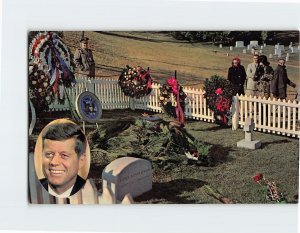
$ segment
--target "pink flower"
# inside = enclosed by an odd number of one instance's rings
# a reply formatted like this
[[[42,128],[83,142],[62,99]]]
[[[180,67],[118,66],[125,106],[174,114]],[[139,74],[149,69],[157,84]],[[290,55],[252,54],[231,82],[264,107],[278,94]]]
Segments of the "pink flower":
[[[224,92],[223,91],[221,88],[217,88],[219,89],[216,89],[215,93],[218,95],[220,95]]]
[[[178,82],[175,77],[172,77],[167,80],[167,84],[171,87],[172,87],[173,92],[175,95],[178,94],[179,90],[178,89]]]
[[[259,173],[256,174],[256,175],[252,177],[253,181],[257,183],[263,178],[263,174]]]

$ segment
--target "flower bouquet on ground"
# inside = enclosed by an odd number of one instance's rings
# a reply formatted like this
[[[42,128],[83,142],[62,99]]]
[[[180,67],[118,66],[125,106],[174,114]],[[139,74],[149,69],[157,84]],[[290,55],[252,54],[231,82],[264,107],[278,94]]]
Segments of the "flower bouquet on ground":
[[[259,173],[256,174],[256,175],[252,177],[253,181],[258,184],[261,185],[266,196],[266,199],[272,201],[279,203],[286,203],[286,200],[282,192],[279,191],[277,185],[275,181],[270,181],[263,176],[263,174]]]
[[[166,113],[172,117],[176,118],[182,125],[184,123],[184,119],[185,103],[186,95],[183,91],[183,87],[180,85],[175,77],[171,77],[167,80],[166,84],[163,84],[160,90],[160,103]]]
[[[210,78],[211,79],[206,79],[204,85],[205,94],[204,97],[206,98],[209,109],[213,111],[216,122],[217,123],[221,125],[231,125],[231,114],[230,109],[232,101],[233,96],[235,96],[237,92],[236,91],[233,85],[226,79],[216,75],[215,75]]]
[[[151,93],[152,89],[152,80],[149,68],[146,72],[143,68],[139,66],[135,67],[131,67],[127,65],[123,70],[119,78],[118,82],[124,94],[127,96],[138,98],[145,96]]]

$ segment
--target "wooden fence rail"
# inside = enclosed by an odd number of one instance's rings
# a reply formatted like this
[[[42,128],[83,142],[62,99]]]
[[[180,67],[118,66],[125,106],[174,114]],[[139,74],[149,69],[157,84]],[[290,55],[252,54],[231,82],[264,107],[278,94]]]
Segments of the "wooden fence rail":
[[[299,101],[290,101],[260,98],[248,96],[237,96],[234,105],[233,127],[235,130],[239,126],[243,127],[246,118],[249,117],[253,118],[256,126],[256,130],[275,133],[295,137],[300,137],[300,132],[296,125],[300,120],[300,105]],[[87,90],[93,92],[100,100],[103,109],[124,109],[128,108],[135,109],[141,109],[156,112],[162,112],[163,110],[159,101],[161,84],[153,83],[152,88],[152,92],[147,96],[137,99],[125,96],[119,86],[117,79],[95,79],[91,80],[86,78],[77,78],[77,83],[75,87],[68,90],[67,92],[70,102],[66,101],[64,105],[59,104],[56,100],[50,107],[50,111],[70,110],[70,105],[74,110],[76,98],[83,92]],[[214,114],[208,107],[204,97],[205,91],[198,89],[188,87],[184,87],[183,91],[187,94],[185,112],[185,118],[214,122]]]

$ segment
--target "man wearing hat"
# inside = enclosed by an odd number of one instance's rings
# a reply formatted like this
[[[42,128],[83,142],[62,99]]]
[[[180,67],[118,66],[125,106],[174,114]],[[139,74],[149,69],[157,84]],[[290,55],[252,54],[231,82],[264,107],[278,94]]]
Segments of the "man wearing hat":
[[[74,57],[74,59],[76,66],[79,70],[79,74],[82,76],[89,77],[95,77],[95,62],[93,58],[92,50],[90,49],[89,48],[89,38],[85,37],[83,37],[80,41],[80,48],[76,49]]]

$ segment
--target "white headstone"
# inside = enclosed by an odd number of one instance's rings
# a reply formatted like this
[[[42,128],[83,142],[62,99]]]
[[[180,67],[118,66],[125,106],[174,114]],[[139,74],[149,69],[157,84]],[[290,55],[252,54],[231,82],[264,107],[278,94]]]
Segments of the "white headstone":
[[[116,200],[122,201],[126,194],[130,194],[133,198],[138,196],[152,189],[152,171],[151,164],[149,161],[142,159],[130,157],[124,157],[115,160],[106,166],[102,173],[102,177],[103,189],[106,188],[110,189],[115,196]]]
[[[252,46],[257,47],[258,45],[258,41],[250,41],[250,46]]]
[[[231,52],[233,50],[233,46],[230,46],[229,50],[230,49]]]
[[[248,45],[247,48],[247,50],[250,50],[250,45]]]
[[[291,47],[293,44],[293,42],[290,42]]]
[[[299,49],[295,47],[291,47],[291,52],[294,53],[298,53],[299,51]]]
[[[222,44],[221,45],[220,43],[219,48],[222,48]]]
[[[259,50],[259,53],[262,54],[263,52],[263,50]]]
[[[289,56],[286,56],[285,61],[289,61]]]
[[[281,50],[277,48],[276,50],[275,48],[274,54],[277,55],[279,54],[277,53],[281,53]]]
[[[248,50],[244,49],[243,50],[243,54],[246,54],[246,51]]]
[[[255,54],[255,49],[251,49],[251,53],[254,54]]]
[[[236,41],[236,43],[235,47],[239,48],[244,47],[244,41]]]
[[[263,45],[259,47],[262,49],[265,47]]]
[[[263,46],[266,47],[266,43],[264,43]]]
[[[273,58],[273,55],[271,54],[269,54],[269,58]]]
[[[288,57],[291,55],[288,53],[285,55]]]

